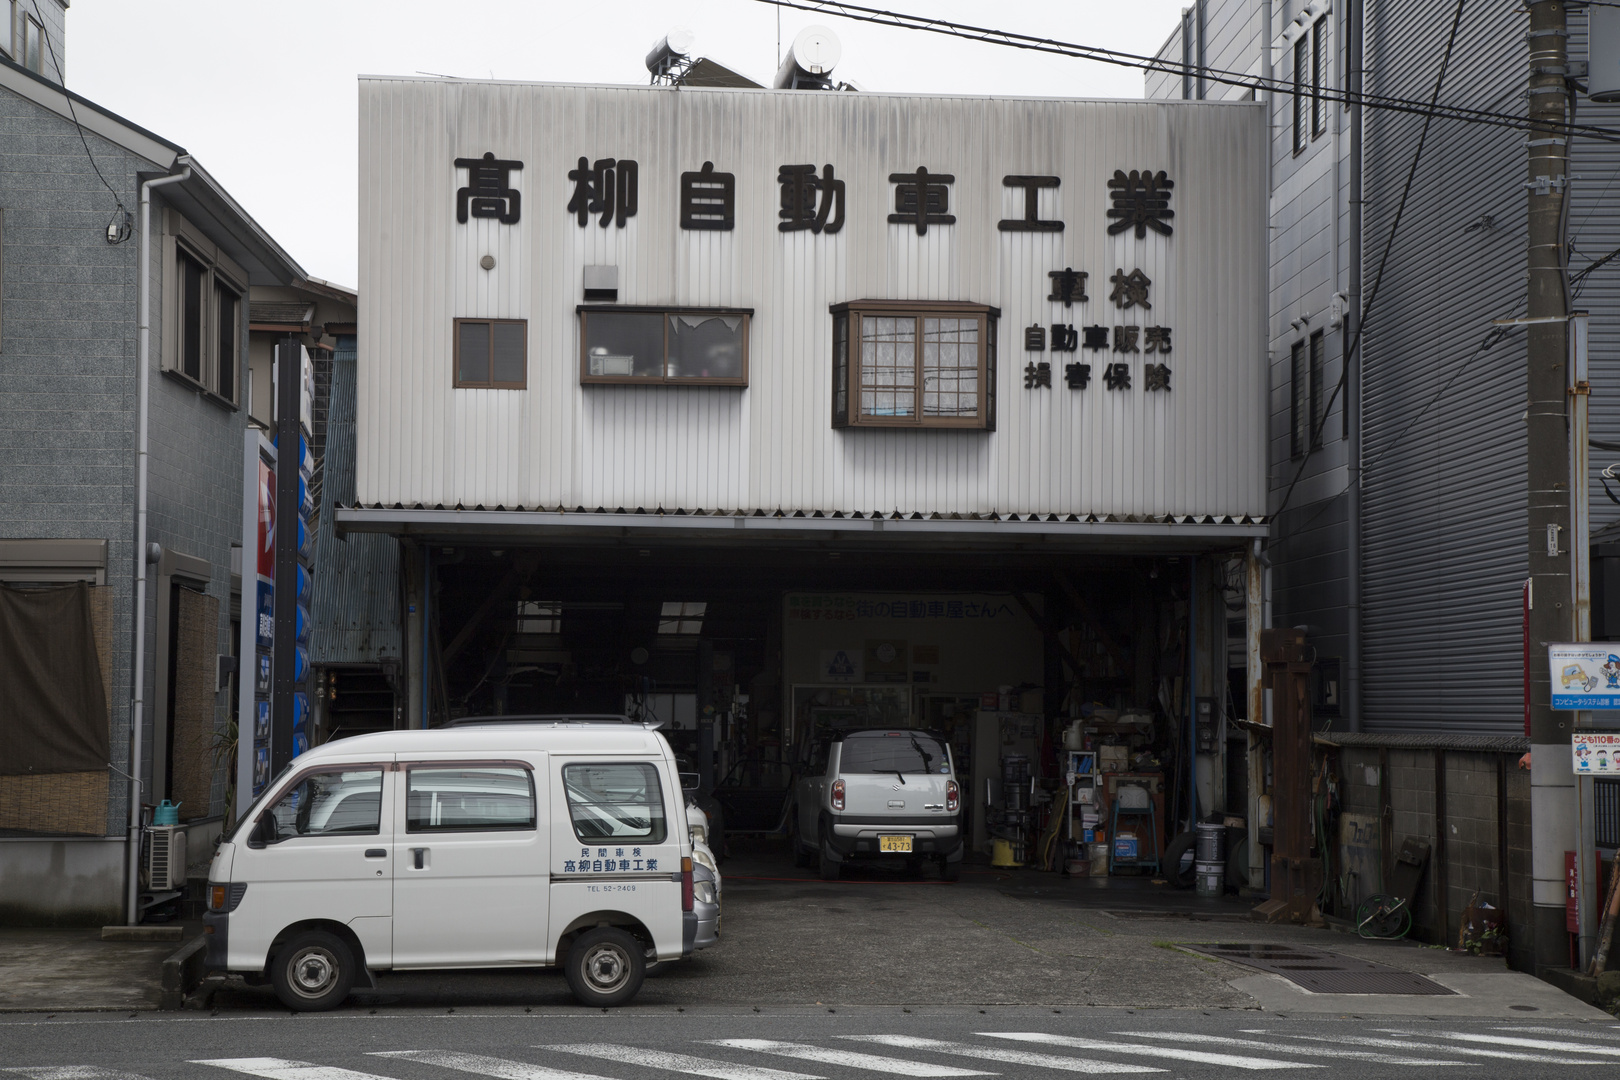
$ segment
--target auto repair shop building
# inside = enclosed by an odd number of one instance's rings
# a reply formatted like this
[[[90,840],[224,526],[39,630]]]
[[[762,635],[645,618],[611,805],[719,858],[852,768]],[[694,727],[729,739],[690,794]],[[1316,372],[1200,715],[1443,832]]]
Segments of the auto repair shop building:
[[[1092,101],[369,77],[360,82],[361,204],[356,505],[336,511],[339,532],[386,532],[403,538],[410,725],[431,725],[458,715],[586,710],[656,714],[705,770],[755,791],[829,729],[906,722],[947,732],[976,805],[999,799],[1004,757],[1024,753],[1036,778],[1062,776],[1062,731],[1080,717],[1094,747],[1117,742],[1122,771],[1158,776],[1158,832],[1187,817],[1191,708],[1202,706],[1197,748],[1200,814],[1248,806],[1244,744],[1224,722],[1247,711],[1247,645],[1258,624],[1243,565],[1265,528],[1266,347],[1265,114],[1255,103]],[[979,814],[974,840],[994,834],[992,816]]]

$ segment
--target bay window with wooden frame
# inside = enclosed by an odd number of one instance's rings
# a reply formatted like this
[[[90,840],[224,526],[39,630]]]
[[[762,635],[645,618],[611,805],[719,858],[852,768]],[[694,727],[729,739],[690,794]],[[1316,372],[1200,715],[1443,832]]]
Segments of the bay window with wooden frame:
[[[865,300],[833,305],[833,427],[995,429],[996,344],[999,309],[968,302]]]
[[[577,307],[580,324],[580,380],[582,384],[748,386],[748,344],[751,309],[592,305]]]

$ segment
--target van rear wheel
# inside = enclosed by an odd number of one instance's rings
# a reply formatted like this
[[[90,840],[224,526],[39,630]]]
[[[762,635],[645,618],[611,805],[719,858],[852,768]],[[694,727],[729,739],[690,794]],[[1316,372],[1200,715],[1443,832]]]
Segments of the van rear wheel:
[[[295,936],[277,951],[271,970],[271,981],[278,999],[287,1007],[295,1011],[320,1011],[334,1008],[348,996],[355,977],[355,959],[347,944],[334,934],[323,931],[310,931]]]
[[[629,932],[613,927],[599,927],[580,936],[569,949],[565,973],[571,992],[580,1004],[593,1007],[610,1007],[628,1002],[638,993],[646,973],[644,948]]]

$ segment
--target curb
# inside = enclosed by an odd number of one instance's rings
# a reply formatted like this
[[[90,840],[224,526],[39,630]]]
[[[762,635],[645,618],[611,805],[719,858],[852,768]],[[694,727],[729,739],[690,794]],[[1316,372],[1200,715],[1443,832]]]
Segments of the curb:
[[[180,949],[163,960],[161,967],[161,993],[158,1009],[168,1011],[182,1010],[187,996],[200,985],[204,975],[204,963],[207,939],[199,936],[182,945]]]

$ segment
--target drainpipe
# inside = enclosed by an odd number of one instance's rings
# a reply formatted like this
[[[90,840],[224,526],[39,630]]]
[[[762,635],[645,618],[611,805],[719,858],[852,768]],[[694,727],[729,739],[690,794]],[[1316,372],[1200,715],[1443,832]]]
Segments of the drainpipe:
[[[1362,529],[1361,452],[1361,354],[1364,347],[1358,342],[1352,354],[1350,344],[1361,330],[1359,322],[1362,299],[1362,112],[1361,105],[1364,10],[1360,0],[1355,0],[1345,9],[1347,83],[1352,95],[1348,173],[1348,301],[1341,329],[1346,377],[1345,413],[1347,441],[1346,460],[1348,474],[1346,581],[1347,595],[1346,625],[1347,635],[1343,706],[1349,731],[1360,732],[1363,725],[1362,688],[1362,594],[1361,536]]]
[[[1198,599],[1197,593],[1198,571],[1198,558],[1195,554],[1190,561],[1188,616],[1188,674],[1186,739],[1188,760],[1187,774],[1188,786],[1188,831],[1196,831],[1198,820],[1197,763],[1197,734],[1196,727],[1198,659],[1197,654],[1197,639]]]
[[[140,191],[140,236],[138,254],[138,427],[136,451],[136,527],[133,565],[135,596],[132,624],[133,652],[131,720],[130,794],[127,825],[128,829],[127,917],[129,926],[137,925],[140,917],[138,884],[141,822],[141,784],[142,726],[144,707],[145,618],[148,562],[154,561],[147,552],[148,438],[150,366],[150,189],[180,182],[192,176],[188,166],[179,173],[141,182]]]

